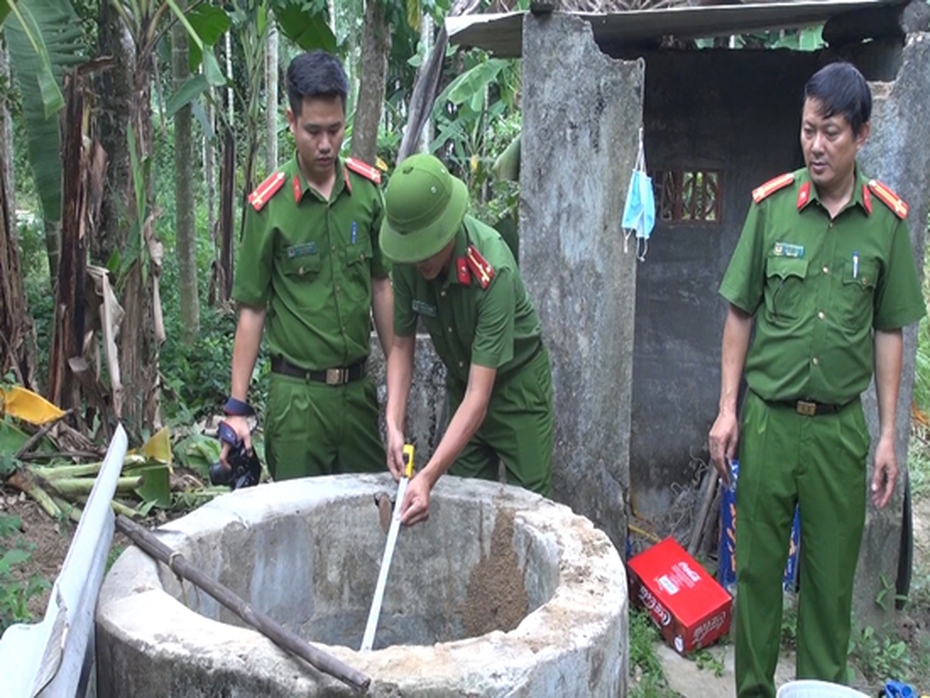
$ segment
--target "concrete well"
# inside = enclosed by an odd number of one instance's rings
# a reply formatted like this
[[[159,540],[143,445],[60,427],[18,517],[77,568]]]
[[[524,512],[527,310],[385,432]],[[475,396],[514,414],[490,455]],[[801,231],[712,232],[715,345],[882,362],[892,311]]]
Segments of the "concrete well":
[[[567,508],[516,487],[445,476],[432,492],[430,521],[399,533],[373,652],[358,653],[386,539],[374,503],[375,493],[396,491],[388,475],[325,477],[267,485],[231,493],[157,530],[161,540],[261,611],[372,678],[370,696],[625,696],[628,666],[626,577],[620,558],[605,534]],[[355,691],[286,653],[206,595],[133,547],[122,554],[106,577],[96,608],[98,695],[140,698],[175,696],[351,696]]]

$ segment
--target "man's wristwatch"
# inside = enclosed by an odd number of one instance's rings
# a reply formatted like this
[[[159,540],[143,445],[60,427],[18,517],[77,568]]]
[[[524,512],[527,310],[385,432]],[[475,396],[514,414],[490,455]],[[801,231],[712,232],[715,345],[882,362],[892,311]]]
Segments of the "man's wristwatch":
[[[229,397],[224,407],[224,413],[228,416],[251,416],[255,414],[254,408],[248,403],[237,399],[233,397]]]

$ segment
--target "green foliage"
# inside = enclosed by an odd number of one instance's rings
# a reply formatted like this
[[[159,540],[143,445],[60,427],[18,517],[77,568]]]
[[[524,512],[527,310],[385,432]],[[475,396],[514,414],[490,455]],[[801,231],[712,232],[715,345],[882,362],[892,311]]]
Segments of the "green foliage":
[[[720,652],[720,656],[714,654],[710,648],[702,648],[695,653],[693,658],[700,670],[705,671],[712,671],[715,677],[722,677],[725,669],[724,655]]]
[[[870,627],[858,629],[854,625],[854,629],[850,639],[849,659],[869,681],[883,681],[893,677],[900,678],[910,676],[911,664],[910,650],[903,640],[880,633]]]
[[[49,582],[35,575],[22,579],[16,573],[16,568],[27,562],[35,545],[24,545],[19,539],[20,520],[16,517],[0,515],[0,635],[12,624],[31,621],[32,617],[28,609],[29,599],[49,588]]]
[[[784,649],[793,650],[797,648],[797,627],[798,619],[796,597],[788,598],[782,613],[781,630],[781,645]]]
[[[4,25],[3,31],[9,46],[10,58],[22,96],[23,116],[27,134],[31,165],[35,174],[38,192],[46,219],[56,221],[61,218],[61,164],[59,158],[60,133],[57,112],[64,106],[60,87],[64,70],[83,61],[83,35],[79,20],[68,0],[29,0],[17,4],[19,12]]]
[[[631,608],[629,615],[629,657],[631,680],[629,695],[633,698],[673,698],[679,694],[669,688],[660,662],[655,651],[655,644],[662,641],[659,632],[646,612],[638,608]]]

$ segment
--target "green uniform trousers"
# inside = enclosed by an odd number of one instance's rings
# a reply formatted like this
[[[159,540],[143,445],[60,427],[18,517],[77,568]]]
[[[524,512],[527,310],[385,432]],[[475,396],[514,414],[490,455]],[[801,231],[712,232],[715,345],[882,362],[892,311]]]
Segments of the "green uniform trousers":
[[[736,565],[737,573],[735,667],[738,698],[774,698],[774,675],[779,651],[782,611],[782,583],[795,504],[800,505],[799,598],[797,632],[797,677],[845,683],[853,582],[864,525],[866,494],[866,467],[870,438],[859,399],[835,413],[809,417],[798,414],[792,406],[767,403],[750,391],[746,396],[740,436],[740,468],[737,489]]]
[[[498,462],[502,461],[518,485],[551,498],[551,461],[553,442],[553,399],[550,362],[547,350],[543,347],[524,367],[495,386],[491,396],[486,417],[479,428],[448,471],[453,475],[498,481]],[[457,382],[449,383],[450,417],[457,410],[463,399],[466,385]]]
[[[275,481],[309,476],[363,472],[383,472],[386,468],[386,457],[378,426],[378,402],[374,381],[369,375],[341,387],[271,372],[265,423],[265,447],[269,469]]]

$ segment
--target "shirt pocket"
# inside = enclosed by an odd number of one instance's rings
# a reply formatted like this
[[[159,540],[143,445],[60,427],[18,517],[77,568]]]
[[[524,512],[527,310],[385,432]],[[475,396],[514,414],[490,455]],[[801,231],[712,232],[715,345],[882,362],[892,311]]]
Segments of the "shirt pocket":
[[[842,273],[842,291],[840,295],[840,316],[844,325],[854,327],[871,326],[875,287],[878,274],[878,263],[874,260],[862,259],[856,265],[850,260],[845,260]]]
[[[799,258],[779,257],[768,257],[766,261],[765,276],[765,302],[768,318],[777,323],[797,319],[802,316],[805,304],[804,283],[808,273],[808,260]]]
[[[303,246],[290,247],[283,251],[278,258],[278,266],[283,274],[290,281],[298,283],[305,282],[310,283],[315,281],[323,266],[323,261],[314,244],[311,251],[296,249]]]
[[[310,288],[318,278],[322,269],[322,258],[315,243],[314,244],[297,245],[286,248],[280,253],[276,262],[281,274],[284,278],[286,284],[293,290],[292,297],[299,300],[309,298],[302,291]],[[302,307],[307,307],[302,302]]]
[[[370,237],[365,234],[364,238],[345,246],[346,282],[345,296],[354,301],[369,301],[371,290],[371,269],[372,245]]]

